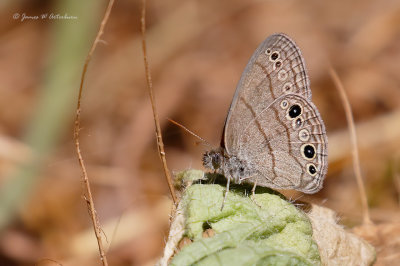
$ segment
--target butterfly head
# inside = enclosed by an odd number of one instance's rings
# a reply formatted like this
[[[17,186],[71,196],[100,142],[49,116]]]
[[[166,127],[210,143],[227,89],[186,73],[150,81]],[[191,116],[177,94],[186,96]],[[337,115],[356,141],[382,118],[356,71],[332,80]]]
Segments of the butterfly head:
[[[203,166],[207,168],[212,170],[216,170],[220,169],[223,163],[223,156],[220,151],[214,150],[212,150],[205,153],[204,153],[202,161],[203,161]]]

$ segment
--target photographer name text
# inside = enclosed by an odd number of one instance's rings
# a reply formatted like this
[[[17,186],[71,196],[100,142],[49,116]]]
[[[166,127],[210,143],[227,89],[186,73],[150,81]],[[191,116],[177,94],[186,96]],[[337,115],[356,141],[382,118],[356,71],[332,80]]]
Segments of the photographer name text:
[[[74,16],[66,14],[60,15],[62,14],[52,13],[44,13],[40,15],[31,15],[24,13],[15,13],[13,14],[13,18],[14,20],[18,20],[21,22],[31,20],[76,20],[79,18],[76,16]]]

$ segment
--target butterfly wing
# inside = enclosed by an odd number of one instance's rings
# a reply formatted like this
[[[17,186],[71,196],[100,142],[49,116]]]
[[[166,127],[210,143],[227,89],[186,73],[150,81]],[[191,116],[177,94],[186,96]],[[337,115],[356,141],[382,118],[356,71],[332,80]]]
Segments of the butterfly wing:
[[[244,71],[238,85],[225,123],[223,139],[223,146],[229,155],[234,155],[250,163],[255,172],[254,176],[248,178],[247,181],[263,186],[281,189],[295,189],[308,193],[314,193],[322,187],[322,182],[327,170],[327,140],[324,125],[316,107],[311,101],[311,92],[303,58],[299,49],[291,39],[283,34],[275,34],[267,38],[257,49],[251,58]]]

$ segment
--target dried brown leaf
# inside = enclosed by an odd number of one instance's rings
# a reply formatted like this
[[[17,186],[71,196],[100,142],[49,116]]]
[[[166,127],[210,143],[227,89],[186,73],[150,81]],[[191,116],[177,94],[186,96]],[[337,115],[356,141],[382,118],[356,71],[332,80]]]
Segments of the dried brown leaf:
[[[313,237],[318,245],[321,258],[323,265],[370,265],[374,262],[376,257],[374,248],[364,240],[352,233],[346,231],[341,225],[337,224],[337,218],[335,212],[327,208],[316,205],[312,205],[312,210],[307,214],[311,221],[313,229]]]

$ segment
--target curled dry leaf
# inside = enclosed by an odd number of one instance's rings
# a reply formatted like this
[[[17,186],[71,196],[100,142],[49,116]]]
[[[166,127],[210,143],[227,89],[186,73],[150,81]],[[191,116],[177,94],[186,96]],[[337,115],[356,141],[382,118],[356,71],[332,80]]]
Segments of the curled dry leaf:
[[[375,260],[375,251],[373,247],[365,241],[356,235],[346,231],[343,227],[337,224],[337,218],[335,212],[327,208],[316,205],[312,205],[311,211],[307,214],[312,224],[313,230],[313,238],[316,242],[318,246],[321,259],[323,265],[371,265]]]

